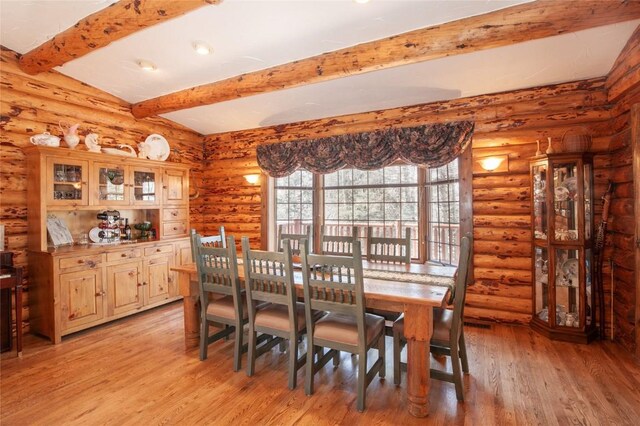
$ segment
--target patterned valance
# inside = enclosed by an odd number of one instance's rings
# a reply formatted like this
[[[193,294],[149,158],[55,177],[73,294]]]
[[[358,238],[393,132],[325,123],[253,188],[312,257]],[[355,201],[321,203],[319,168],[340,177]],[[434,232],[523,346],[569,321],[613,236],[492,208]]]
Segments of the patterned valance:
[[[461,154],[469,145],[474,129],[474,123],[466,120],[461,122],[432,124],[406,128],[392,128],[360,133],[334,136],[323,138],[262,145],[257,147],[257,160],[260,168],[273,177],[283,177],[289,175],[299,168],[322,174],[330,173],[348,166],[363,170],[372,170],[384,167],[399,159],[411,164],[422,166],[439,167],[451,161]]]

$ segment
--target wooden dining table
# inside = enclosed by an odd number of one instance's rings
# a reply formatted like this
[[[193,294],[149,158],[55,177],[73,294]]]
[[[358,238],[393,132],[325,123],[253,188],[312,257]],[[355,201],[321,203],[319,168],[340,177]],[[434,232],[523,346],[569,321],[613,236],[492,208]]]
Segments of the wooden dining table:
[[[416,417],[426,417],[429,412],[430,365],[430,341],[433,330],[433,307],[445,307],[451,288],[443,284],[440,277],[433,278],[437,285],[421,282],[409,282],[411,274],[422,275],[422,282],[425,275],[431,272],[429,265],[390,265],[363,261],[363,268],[368,271],[377,270],[382,272],[402,274],[403,281],[373,278],[364,276],[365,302],[367,308],[374,308],[404,313],[405,327],[404,331],[407,342],[407,377],[408,411]],[[199,287],[195,264],[171,267],[177,273],[180,292],[183,297],[184,317],[185,347],[189,350],[199,345]],[[302,272],[298,271],[293,276],[300,297],[302,295]],[[244,269],[241,264],[238,269],[240,279],[244,280]]]

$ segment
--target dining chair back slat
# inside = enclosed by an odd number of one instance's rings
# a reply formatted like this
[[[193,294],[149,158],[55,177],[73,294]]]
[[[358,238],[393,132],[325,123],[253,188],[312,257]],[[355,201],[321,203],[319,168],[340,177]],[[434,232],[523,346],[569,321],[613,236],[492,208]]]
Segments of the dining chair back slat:
[[[250,249],[248,240],[244,236],[242,241],[243,249],[243,260],[245,271],[245,285],[249,307],[253,305],[255,301],[265,301],[287,305],[293,305],[296,300],[296,296],[292,271],[291,249],[280,252],[270,252]],[[288,241],[284,240],[284,248]]]
[[[300,248],[303,241],[311,241],[311,227],[308,225],[303,225],[304,232],[299,234],[295,233],[288,233],[284,232],[284,225],[279,225],[278,228],[277,244],[276,248],[278,252],[283,252],[283,243],[285,239],[288,240],[291,248],[291,254],[296,256],[300,256],[301,250]]]
[[[407,264],[411,262],[411,245],[410,228],[406,227],[404,238],[373,237],[373,227],[367,227],[367,261]]]
[[[327,228],[324,224],[321,229],[322,236],[321,237],[321,254],[326,255],[347,255],[349,256],[353,254],[353,247],[357,239],[358,228],[355,226],[351,227],[351,235],[348,236],[344,235],[330,235],[326,234]]]

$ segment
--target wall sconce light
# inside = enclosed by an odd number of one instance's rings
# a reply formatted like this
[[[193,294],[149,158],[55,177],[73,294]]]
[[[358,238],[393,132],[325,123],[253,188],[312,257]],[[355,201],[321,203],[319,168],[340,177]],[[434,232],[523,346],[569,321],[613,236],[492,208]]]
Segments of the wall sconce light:
[[[249,175],[244,175],[245,180],[250,184],[253,185],[257,184],[260,180],[260,175],[258,174],[247,174]]]
[[[504,172],[508,171],[508,155],[500,155],[492,156],[481,158],[477,160],[483,170],[490,172]]]

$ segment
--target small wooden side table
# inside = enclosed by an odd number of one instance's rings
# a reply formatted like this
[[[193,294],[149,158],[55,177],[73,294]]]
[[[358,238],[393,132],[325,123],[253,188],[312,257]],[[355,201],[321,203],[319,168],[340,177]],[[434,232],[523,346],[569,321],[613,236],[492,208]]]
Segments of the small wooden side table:
[[[16,340],[17,354],[20,358],[22,355],[22,286],[23,278],[23,267],[13,267],[13,253],[8,251],[2,251],[0,254],[0,287],[1,291],[7,291],[11,292],[11,289],[15,288],[16,331]],[[11,315],[9,311],[8,319],[9,327],[9,342],[11,342]]]

